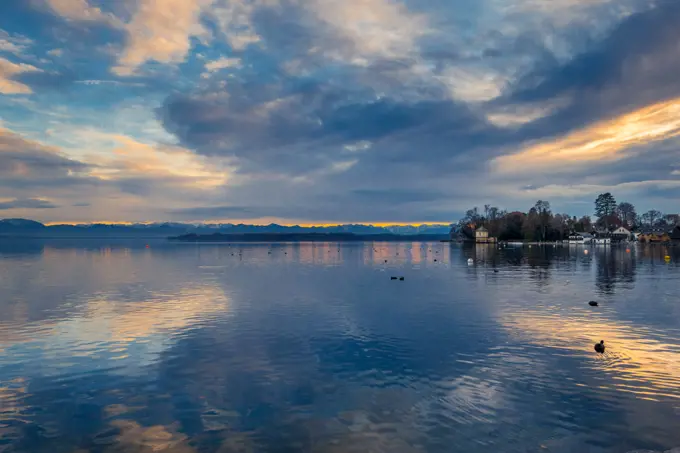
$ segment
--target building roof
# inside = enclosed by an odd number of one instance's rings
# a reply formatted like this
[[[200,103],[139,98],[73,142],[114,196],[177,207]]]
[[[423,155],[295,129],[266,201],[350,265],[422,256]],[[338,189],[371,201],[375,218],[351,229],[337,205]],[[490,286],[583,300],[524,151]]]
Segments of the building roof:
[[[484,227],[482,226],[478,228],[477,227],[476,231],[484,232],[488,232],[488,230]]]
[[[644,234],[660,234],[669,233],[673,231],[673,227],[654,227],[652,228],[645,228],[641,229],[641,233]]]

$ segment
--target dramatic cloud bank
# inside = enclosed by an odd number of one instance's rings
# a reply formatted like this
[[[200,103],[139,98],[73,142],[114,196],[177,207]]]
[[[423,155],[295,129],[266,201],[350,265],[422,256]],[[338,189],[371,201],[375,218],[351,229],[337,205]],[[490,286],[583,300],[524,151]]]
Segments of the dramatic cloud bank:
[[[644,208],[677,211],[680,188],[680,3],[670,0],[563,0],[548,2],[533,0],[453,0],[449,2],[412,0],[136,0],[41,0],[0,3],[0,203],[3,217],[20,216],[46,221],[101,221],[216,220],[296,223],[379,222],[444,222],[456,220],[467,207],[490,203],[510,209],[525,209],[540,198],[550,200],[555,210],[591,214],[594,197],[605,190]]]

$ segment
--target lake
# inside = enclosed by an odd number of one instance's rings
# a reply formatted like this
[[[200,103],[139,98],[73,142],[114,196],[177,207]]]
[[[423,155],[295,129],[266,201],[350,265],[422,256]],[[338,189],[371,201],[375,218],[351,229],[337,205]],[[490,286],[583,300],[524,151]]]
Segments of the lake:
[[[159,240],[4,240],[0,240],[0,452],[391,452],[625,452],[637,449],[666,450],[680,445],[680,247],[646,246],[570,246],[530,247],[466,246],[444,243],[177,244]],[[592,345],[604,339],[606,354],[596,354]]]

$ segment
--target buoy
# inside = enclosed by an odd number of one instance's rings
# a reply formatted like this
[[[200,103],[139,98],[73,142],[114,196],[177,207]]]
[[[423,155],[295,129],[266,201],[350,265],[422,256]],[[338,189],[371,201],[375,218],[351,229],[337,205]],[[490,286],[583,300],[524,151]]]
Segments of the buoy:
[[[600,353],[604,353],[605,351],[605,347],[603,339],[602,341],[601,339],[600,343],[595,344],[594,348],[596,352]]]
[[[469,266],[470,265],[473,265],[474,263],[473,259],[471,258],[469,258],[467,262]]]
[[[144,247],[149,248],[150,248],[150,246],[148,244]]]
[[[626,249],[626,253],[630,253],[630,249]]]
[[[586,255],[590,252],[587,250],[588,249],[584,250],[584,254],[586,254]]]
[[[664,258],[667,262],[671,260],[671,257],[668,255],[667,254]]]

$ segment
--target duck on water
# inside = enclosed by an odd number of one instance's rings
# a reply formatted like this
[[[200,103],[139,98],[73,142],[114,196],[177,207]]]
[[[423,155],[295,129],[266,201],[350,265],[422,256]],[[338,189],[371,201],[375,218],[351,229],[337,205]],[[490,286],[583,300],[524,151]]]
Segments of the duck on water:
[[[605,347],[603,339],[602,341],[601,339],[600,343],[595,344],[594,349],[595,351],[599,353],[604,353],[605,351]]]

